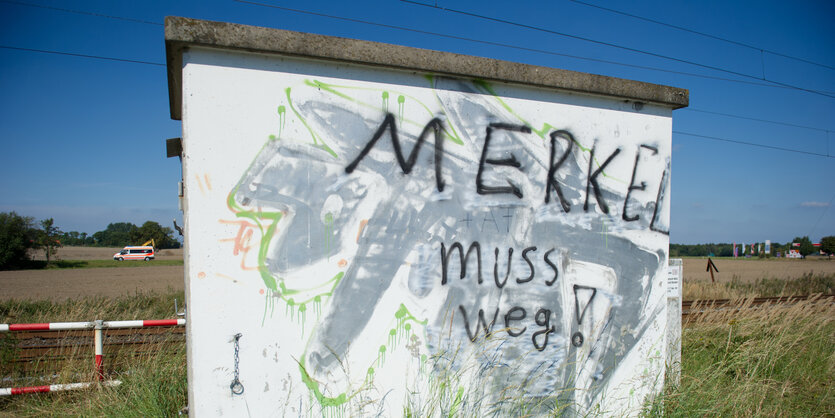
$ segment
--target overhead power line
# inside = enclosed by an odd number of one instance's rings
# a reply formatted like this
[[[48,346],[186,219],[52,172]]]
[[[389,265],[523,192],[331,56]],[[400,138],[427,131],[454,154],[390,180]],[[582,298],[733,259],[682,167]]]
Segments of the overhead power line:
[[[10,4],[54,10],[58,11],[106,18],[150,25],[163,26],[163,23],[154,22],[138,19],[110,15],[64,8],[43,5],[13,0],[0,0],[0,2]]]
[[[93,55],[73,53],[61,51],[48,50],[29,48],[9,46],[7,45],[0,45],[0,48],[5,49],[34,52],[60,55],[103,60],[123,62],[141,64],[159,66],[166,66],[166,64],[161,63],[138,60]]]
[[[244,0],[233,0],[237,2],[268,7],[306,14],[407,31],[504,47],[605,63],[692,76],[718,79],[727,81],[748,83],[771,87],[780,87],[775,85],[747,82],[743,81],[668,70],[571,55],[542,50],[480,40],[396,26],[325,14]],[[104,56],[74,53],[70,52],[0,45],[0,48],[4,49],[51,54],[101,60],[159,66],[167,66],[163,63]],[[681,131],[672,131],[677,134],[743,145],[830,158],[835,158],[830,153],[825,154],[736,140]],[[684,110],[718,115],[761,122],[777,124],[826,132],[828,137],[830,130],[802,125],[788,123],[692,108],[688,108]],[[161,25],[153,22],[138,21],[133,19],[102,15],[77,11],[70,11],[84,14],[88,14],[122,20],[132,20],[142,23]],[[5,3],[24,3],[8,0],[0,0]]]
[[[778,121],[757,118],[738,115],[726,113],[704,110],[691,107],[688,107],[681,110],[710,114],[729,117],[760,122],[782,125],[792,127],[815,130],[828,133],[833,131],[828,129],[796,124]]]
[[[321,17],[404,31],[475,43],[543,54],[620,66],[694,77],[708,79],[773,88],[790,89],[796,89],[791,87],[767,83],[700,74],[626,63],[608,60],[561,53],[541,49],[526,47],[459,36],[410,28],[394,25],[374,22],[358,19],[331,15],[305,10],[291,8],[277,5],[245,0],[232,0],[239,3],[271,8],[297,13]]]
[[[718,137],[673,130],[672,132],[675,134],[685,135],[695,137],[743,145],[756,147],[775,150],[817,156],[828,158],[835,158],[835,156],[827,154],[813,152],[782,147],[773,146],[744,141]]]
[[[831,98],[835,98],[835,95],[820,91],[780,82],[763,77],[758,77],[743,73],[723,68],[688,60],[665,55],[630,47],[609,42],[593,39],[552,30],[544,28],[478,14],[470,12],[433,5],[410,0],[400,0],[401,2],[440,10],[446,12],[454,13],[500,23],[524,28],[596,44],[620,49],[636,53],[682,63],[752,79],[761,80],[798,90]]]
[[[649,22],[698,35],[732,44],[783,57],[821,67],[835,70],[835,67],[794,56],[789,55],[775,51],[721,37],[660,21],[636,15],[578,0],[569,0],[575,3],[607,11],[613,13]]]

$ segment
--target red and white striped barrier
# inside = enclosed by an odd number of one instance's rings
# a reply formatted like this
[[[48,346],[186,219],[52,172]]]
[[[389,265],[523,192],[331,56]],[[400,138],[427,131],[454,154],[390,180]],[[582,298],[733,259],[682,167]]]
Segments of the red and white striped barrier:
[[[94,321],[86,322],[65,322],[10,324],[0,324],[0,332],[62,330],[94,330],[95,351],[94,356],[94,365],[97,378],[100,383],[108,386],[121,385],[121,381],[104,381],[103,364],[103,329],[116,329],[173,326],[182,326],[186,324],[186,319],[164,319],[159,320]],[[69,384],[13,388],[0,388],[0,396],[4,396],[29,393],[41,393],[59,391],[83,389],[88,387],[94,383],[73,383]]]
[[[48,330],[74,330],[93,329],[95,326],[95,322],[64,322],[60,323],[39,323],[17,324],[0,324],[0,332],[13,331],[25,331]]]
[[[64,322],[42,323],[6,324],[0,324],[0,332],[21,331],[54,330],[75,330],[96,329],[98,321],[90,321],[88,322]],[[105,329],[130,328],[138,328],[164,326],[180,326],[185,325],[185,319],[166,319],[162,320],[138,320],[116,321],[101,321],[100,328]]]
[[[76,383],[36,386],[9,388],[0,388],[0,396],[5,396],[35,393],[45,393],[62,391],[86,389],[98,384],[100,384],[106,387],[112,387],[120,385],[122,382],[118,380],[109,380],[111,381]]]

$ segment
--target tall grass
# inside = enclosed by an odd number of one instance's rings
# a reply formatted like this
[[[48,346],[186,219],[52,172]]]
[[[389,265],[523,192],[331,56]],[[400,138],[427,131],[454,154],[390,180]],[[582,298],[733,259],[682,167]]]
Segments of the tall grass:
[[[830,301],[815,298],[792,305],[777,305],[748,309],[743,304],[738,312],[734,309],[707,312],[687,324],[682,334],[682,371],[680,386],[668,385],[666,391],[645,412],[649,416],[831,416],[835,410],[835,392],[831,383],[835,380],[835,306]]]
[[[567,410],[571,406],[560,401],[559,397],[563,393],[553,393],[549,396],[537,397],[530,396],[528,387],[541,378],[544,372],[534,374],[523,380],[512,384],[511,370],[518,370],[525,362],[529,353],[513,358],[504,358],[502,348],[508,338],[500,329],[487,338],[481,337],[473,345],[456,343],[449,344],[427,359],[426,368],[430,375],[428,384],[418,390],[411,391],[407,398],[403,415],[409,417],[443,416],[448,417],[513,416],[555,416]]]
[[[137,292],[124,295],[116,298],[94,297],[79,299],[68,299],[62,302],[55,302],[47,300],[12,299],[0,301],[0,323],[33,323],[67,321],[118,320],[172,318],[174,314],[174,300],[178,299],[180,308],[184,299],[184,292],[170,289],[164,292]]]
[[[171,344],[138,357],[123,365],[120,371],[110,374],[107,378],[122,380],[122,385],[115,387],[96,387],[90,390],[24,395],[0,398],[0,415],[28,417],[63,417],[67,416],[90,417],[94,416],[115,417],[164,417],[177,416],[179,411],[187,405],[187,394],[186,361],[184,344],[180,343],[172,348]],[[53,381],[39,384],[68,383],[72,381],[93,381],[90,361],[80,363],[68,363]]]
[[[20,270],[61,269],[94,268],[119,267],[141,267],[164,266],[184,266],[184,260],[165,260],[141,261],[94,260],[52,260],[48,263],[44,260],[26,260],[21,262],[19,268]]]

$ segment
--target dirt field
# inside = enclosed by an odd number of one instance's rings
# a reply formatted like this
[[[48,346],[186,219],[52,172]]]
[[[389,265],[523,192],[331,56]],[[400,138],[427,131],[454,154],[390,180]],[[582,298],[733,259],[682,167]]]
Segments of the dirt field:
[[[65,269],[5,271],[0,272],[0,299],[26,299],[62,301],[69,298],[73,299],[92,296],[114,297],[134,293],[138,291],[164,291],[169,288],[181,291],[184,287],[183,266],[154,266],[144,267]]]
[[[152,261],[145,267],[32,270],[0,272],[0,299],[38,299],[61,300],[99,295],[106,297],[113,297],[140,291],[163,291],[167,289],[182,290],[184,286],[183,266],[154,266]],[[730,282],[735,276],[744,281],[751,281],[762,278],[795,278],[810,272],[828,274],[835,274],[835,260],[743,259],[717,259],[713,261],[720,271],[716,275],[716,282]],[[91,260],[96,259],[109,260],[120,248],[64,247],[59,249],[58,258],[65,260]],[[707,258],[685,258],[684,263],[684,282],[710,282],[710,276],[705,270]],[[183,253],[182,249],[158,251],[157,259],[182,259]]]
[[[141,291],[164,291],[168,289],[180,290],[184,288],[184,273],[183,266],[155,266],[153,261],[128,261],[124,263],[147,263],[144,267],[64,269],[7,271],[0,271],[0,299],[45,299],[57,301],[93,296],[114,297]],[[58,249],[57,257],[61,260],[111,260],[114,253],[118,252],[121,248],[81,247],[63,247]],[[183,249],[157,250],[155,257],[159,260],[170,260],[183,259]],[[43,260],[43,251],[32,254],[33,258]]]
[[[729,282],[736,276],[742,281],[747,282],[765,278],[778,278],[785,279],[796,278],[810,272],[817,274],[835,274],[835,259],[830,260],[822,259],[741,259],[713,259],[714,263],[720,272],[714,274],[717,282]],[[710,281],[710,275],[706,270],[707,258],[684,258],[683,262],[684,266],[684,281]]]

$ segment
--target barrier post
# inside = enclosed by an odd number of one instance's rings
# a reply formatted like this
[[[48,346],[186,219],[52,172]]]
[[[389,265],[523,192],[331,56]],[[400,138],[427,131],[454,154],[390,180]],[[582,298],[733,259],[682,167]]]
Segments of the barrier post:
[[[96,377],[98,381],[104,381],[103,368],[103,339],[102,330],[103,320],[95,320],[94,333],[95,355],[95,367]]]

